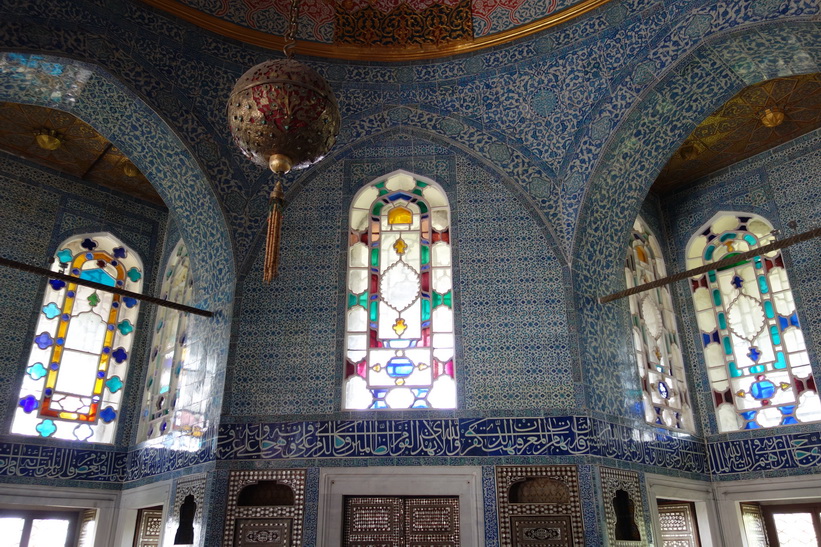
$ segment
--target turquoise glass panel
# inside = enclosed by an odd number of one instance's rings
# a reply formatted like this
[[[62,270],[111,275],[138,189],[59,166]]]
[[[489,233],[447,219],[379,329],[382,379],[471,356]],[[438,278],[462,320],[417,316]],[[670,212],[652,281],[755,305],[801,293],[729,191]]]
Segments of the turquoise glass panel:
[[[755,257],[754,260],[754,265],[756,269],[760,269],[763,267],[762,262],[760,257]]]
[[[711,261],[715,250],[715,246],[713,245],[708,245],[705,251],[704,257],[706,261]]]
[[[726,330],[727,328],[726,318],[724,313],[719,313],[718,316],[718,321],[720,329]]]
[[[743,376],[743,372],[738,369],[735,362],[733,361],[732,361],[728,363],[728,367],[730,372],[730,376],[734,378],[740,377]]]
[[[773,319],[775,316],[774,310],[772,304],[769,300],[768,300],[764,302],[764,308],[766,316],[769,319]]]
[[[774,325],[770,327],[771,338],[773,342],[774,345],[780,345],[781,343],[780,335],[777,326]]]
[[[726,356],[727,355],[731,355],[733,354],[733,350],[731,341],[729,337],[724,337],[723,340],[723,344]]]
[[[716,306],[721,306],[722,301],[721,296],[721,294],[719,290],[715,289],[713,292],[713,298],[715,307]]]
[[[787,369],[787,364],[783,352],[778,351],[780,352],[776,352],[776,360],[774,364],[774,368],[780,370]]]
[[[759,277],[758,275],[758,282],[760,291],[762,294],[766,294],[770,291],[769,290],[768,284],[765,276],[764,275],[760,275]]]
[[[751,245],[755,245],[757,242],[755,237],[750,234],[745,234],[743,238],[747,243]]]
[[[735,233],[726,233],[720,237],[720,242],[726,242],[724,241],[735,239],[737,234]]]
[[[714,270],[708,272],[708,276],[709,282],[714,283],[716,282],[716,274]]]

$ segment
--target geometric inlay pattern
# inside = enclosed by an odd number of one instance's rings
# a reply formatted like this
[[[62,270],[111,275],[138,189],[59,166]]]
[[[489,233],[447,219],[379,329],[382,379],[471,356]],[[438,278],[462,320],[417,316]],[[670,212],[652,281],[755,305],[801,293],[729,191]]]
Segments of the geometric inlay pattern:
[[[251,545],[293,547],[302,546],[306,473],[305,469],[284,469],[276,470],[232,471],[229,478],[228,495],[228,503],[223,538],[223,547]],[[238,497],[245,487],[257,485],[263,481],[274,481],[278,484],[287,486],[294,492],[294,505],[270,505],[238,506]]]
[[[605,467],[600,468],[607,534],[610,545],[621,547],[643,546],[647,544],[640,482],[638,473]]]
[[[585,544],[580,499],[578,468],[573,465],[552,465],[548,466],[496,466],[496,492],[499,521],[499,539],[501,547],[511,547],[539,545],[581,547]],[[522,482],[541,485],[531,489],[534,493],[521,495],[517,492],[529,489],[518,487]],[[526,502],[510,501],[522,499]],[[533,501],[541,498],[542,503]]]

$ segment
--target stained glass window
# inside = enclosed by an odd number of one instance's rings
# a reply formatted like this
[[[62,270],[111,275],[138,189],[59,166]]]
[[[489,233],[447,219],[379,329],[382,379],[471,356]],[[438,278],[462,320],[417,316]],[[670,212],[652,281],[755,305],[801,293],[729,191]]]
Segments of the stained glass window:
[[[719,430],[723,432],[817,421],[821,419],[821,408],[806,346],[783,258],[778,250],[691,278],[690,282],[696,317],[716,411]],[[743,253],[775,241],[772,225],[763,217],[745,213],[721,213],[701,228],[687,246],[687,267],[691,268]]]
[[[450,209],[446,195],[438,185],[403,172],[399,172],[368,184],[357,193],[351,206],[348,244],[346,346],[344,408],[351,409],[455,408],[453,306],[450,229]]]
[[[669,428],[693,431],[692,411],[685,376],[680,342],[669,287],[663,286],[629,297],[634,347],[640,380],[642,385],[645,416],[648,423]],[[625,270],[628,288],[666,277],[666,269],[658,242],[643,220],[639,217],[634,224]]]
[[[138,314],[138,303],[136,299],[51,278],[47,283],[42,305],[38,311],[38,320],[12,426],[12,433],[72,440],[109,443],[113,442]],[[142,288],[142,263],[138,256],[110,234],[94,234],[72,237],[58,246],[51,269],[75,277],[136,292]]]
[[[180,379],[189,366],[187,336],[188,314],[166,307],[157,307],[150,360],[140,426],[140,441],[156,439],[172,433],[179,437],[189,437],[195,448],[199,446],[199,439],[202,435],[200,414],[192,415],[189,409],[178,410],[178,405],[181,401]],[[190,263],[186,246],[180,240],[172,252],[164,274],[161,293],[162,298],[182,304],[191,304],[193,292],[193,279],[190,273]]]

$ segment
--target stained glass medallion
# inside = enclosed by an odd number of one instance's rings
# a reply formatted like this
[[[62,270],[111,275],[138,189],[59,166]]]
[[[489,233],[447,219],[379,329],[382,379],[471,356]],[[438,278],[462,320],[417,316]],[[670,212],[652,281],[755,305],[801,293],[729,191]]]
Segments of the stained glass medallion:
[[[363,187],[353,200],[350,216],[348,252],[345,387],[344,405],[347,409],[455,408],[453,310],[450,232],[450,210],[446,195],[438,185],[403,172],[398,172]]]
[[[664,286],[629,297],[634,345],[639,375],[642,387],[645,418],[648,423],[659,426],[693,432],[693,420],[689,394],[686,382],[678,332],[669,288]],[[634,224],[625,270],[626,281],[629,288],[659,279],[667,275],[660,247],[655,237],[642,219],[638,218]]]
[[[47,284],[39,316],[12,426],[12,433],[72,440],[109,443],[113,441],[138,313],[138,302],[134,299],[52,278]],[[140,258],[110,234],[94,234],[70,238],[58,246],[51,269],[75,277],[136,292],[142,288],[142,264]]]
[[[204,426],[204,415],[191,409],[192,397],[197,397],[195,386],[189,384],[185,390],[180,389],[189,373],[196,373],[199,364],[188,359],[189,350],[188,329],[189,314],[166,307],[157,307],[155,317],[149,367],[141,415],[139,441],[157,441],[174,447],[195,450],[200,447]],[[178,303],[191,305],[193,296],[193,278],[190,272],[190,262],[187,249],[183,242],[179,241],[174,248],[166,266],[161,292],[163,298]]]
[[[781,251],[772,252],[691,278],[690,286],[720,432],[821,421],[821,408],[799,319]],[[688,244],[687,267],[691,268],[723,259],[763,246],[775,240],[772,225],[763,217],[745,213],[721,213],[701,228]]]

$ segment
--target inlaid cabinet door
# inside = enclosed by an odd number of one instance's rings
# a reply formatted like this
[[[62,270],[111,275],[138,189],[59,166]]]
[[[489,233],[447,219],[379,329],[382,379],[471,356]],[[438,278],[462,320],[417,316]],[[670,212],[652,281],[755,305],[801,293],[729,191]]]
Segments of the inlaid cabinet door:
[[[460,547],[459,524],[459,506],[457,497],[345,497],[343,545],[349,547]]]
[[[135,541],[135,547],[159,547],[160,535],[163,523],[162,518],[162,509],[141,509],[138,513],[137,527]]]

